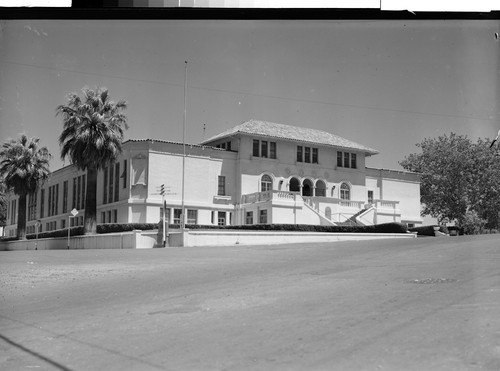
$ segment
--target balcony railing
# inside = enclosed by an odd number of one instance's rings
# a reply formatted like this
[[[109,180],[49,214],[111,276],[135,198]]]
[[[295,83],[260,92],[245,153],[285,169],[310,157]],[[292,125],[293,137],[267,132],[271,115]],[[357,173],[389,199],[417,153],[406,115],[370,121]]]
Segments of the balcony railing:
[[[293,192],[274,190],[269,190],[271,191],[258,192],[242,195],[242,199],[241,203],[244,204],[260,202],[269,201],[274,199],[277,200],[284,200],[295,201],[297,193]]]

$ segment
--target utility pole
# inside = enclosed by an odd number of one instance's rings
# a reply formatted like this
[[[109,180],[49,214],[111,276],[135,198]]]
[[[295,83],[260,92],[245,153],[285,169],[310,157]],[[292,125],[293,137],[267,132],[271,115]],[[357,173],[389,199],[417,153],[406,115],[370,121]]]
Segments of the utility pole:
[[[187,61],[185,61],[184,95],[184,104],[183,127],[183,149],[182,172],[182,198],[181,221],[181,229],[183,230],[185,226],[185,169],[186,147],[185,139],[186,135],[186,107],[187,85]]]

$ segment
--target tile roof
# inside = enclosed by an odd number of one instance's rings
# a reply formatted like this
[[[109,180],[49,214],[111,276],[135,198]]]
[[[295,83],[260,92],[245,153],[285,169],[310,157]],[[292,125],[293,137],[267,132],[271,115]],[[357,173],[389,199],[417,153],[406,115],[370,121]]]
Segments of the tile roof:
[[[363,152],[367,155],[373,155],[379,153],[379,151],[330,133],[320,130],[293,126],[257,120],[250,120],[216,135],[202,142],[203,145],[214,141],[240,133],[269,137],[287,140],[305,142],[315,144],[339,147],[353,150],[358,150]]]

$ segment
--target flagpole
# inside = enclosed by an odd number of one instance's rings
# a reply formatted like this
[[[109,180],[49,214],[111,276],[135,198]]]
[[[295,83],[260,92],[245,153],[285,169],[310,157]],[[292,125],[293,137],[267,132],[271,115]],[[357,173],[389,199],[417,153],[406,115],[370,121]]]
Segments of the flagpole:
[[[185,61],[185,66],[184,89],[184,104],[183,127],[183,147],[182,170],[182,199],[181,222],[181,228],[184,229],[185,225],[185,199],[184,201],[185,195],[185,168],[186,146],[185,142],[186,130],[186,107],[187,85],[187,61]]]

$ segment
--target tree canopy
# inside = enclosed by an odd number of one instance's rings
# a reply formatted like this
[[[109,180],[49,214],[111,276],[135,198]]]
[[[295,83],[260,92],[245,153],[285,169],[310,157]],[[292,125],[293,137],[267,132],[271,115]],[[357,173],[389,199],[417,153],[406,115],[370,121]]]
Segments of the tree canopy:
[[[19,201],[17,227],[17,233],[18,237],[24,238],[26,225],[26,199],[27,195],[36,192],[41,184],[47,179],[50,173],[49,168],[49,163],[51,156],[47,148],[39,146],[39,138],[29,138],[23,134],[16,140],[11,140],[3,144],[0,150],[0,176],[4,184],[7,191],[12,190],[15,194],[19,196]]]
[[[437,218],[439,222],[455,222],[459,225],[463,225],[468,218],[468,213],[475,212],[481,218],[486,219],[488,228],[496,228],[499,222],[500,198],[500,152],[497,146],[490,148],[490,141],[481,139],[474,143],[466,136],[452,133],[435,138],[427,138],[417,145],[421,149],[421,153],[414,153],[407,156],[400,164],[405,170],[421,173],[421,201],[423,205],[422,215],[429,215]]]
[[[57,115],[63,116],[63,129],[59,138],[61,149],[61,158],[69,157],[71,162],[79,169],[87,171],[86,186],[84,228],[85,234],[95,234],[97,225],[96,215],[97,203],[97,172],[115,161],[122,150],[122,143],[124,132],[127,128],[127,118],[122,112],[126,107],[126,102],[122,100],[115,102],[111,100],[107,89],[98,87],[93,90],[88,88],[82,89],[83,99],[75,93],[68,94],[68,105],[61,105],[57,107]]]

